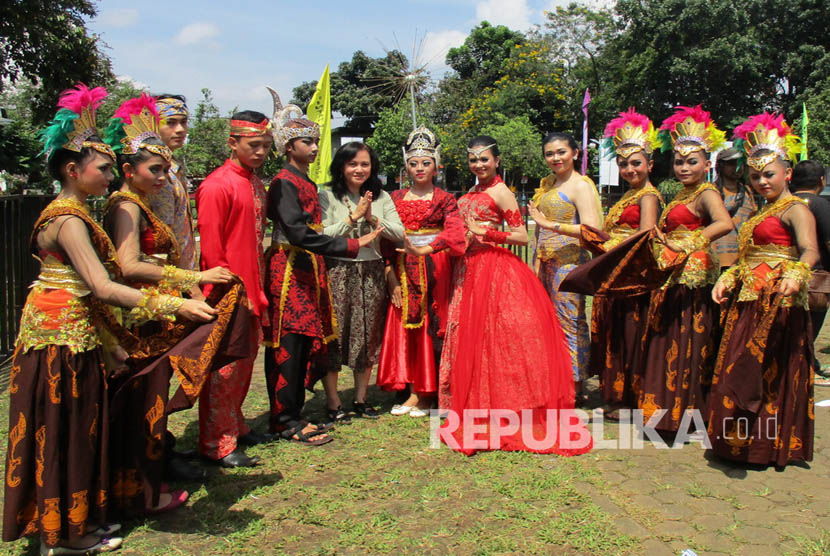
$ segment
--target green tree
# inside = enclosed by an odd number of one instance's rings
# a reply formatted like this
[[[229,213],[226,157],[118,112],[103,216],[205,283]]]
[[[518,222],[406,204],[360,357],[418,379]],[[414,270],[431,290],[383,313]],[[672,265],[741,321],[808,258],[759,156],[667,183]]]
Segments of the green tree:
[[[612,11],[608,9],[593,9],[581,4],[573,3],[546,13],[545,31],[535,34],[549,45],[551,58],[560,61],[563,69],[561,90],[565,104],[560,130],[575,131],[582,126],[582,101],[585,89],[590,88],[592,95],[590,126],[589,131],[593,137],[602,133],[602,126],[619,108],[617,99],[610,95],[603,94],[606,84],[617,78],[611,56],[606,48],[607,42],[617,36],[619,31]]]
[[[14,0],[0,4],[0,89],[8,82],[13,83],[21,78],[27,78],[40,85],[33,98],[34,121],[38,124],[45,122],[52,116],[59,93],[79,81],[92,85],[109,84],[113,78],[110,61],[101,51],[99,37],[89,34],[85,26],[84,19],[94,17],[97,11],[91,0],[59,0],[48,2],[37,0]]]
[[[359,50],[353,53],[352,60],[339,64],[337,71],[331,73],[331,88],[332,110],[338,112],[348,119],[345,125],[362,130],[370,130],[377,121],[382,110],[394,106],[401,96],[393,80],[408,64],[407,58],[397,50],[390,51],[384,57],[372,58]],[[292,102],[305,110],[316,89],[317,81],[303,83],[294,89]]]
[[[139,96],[142,92],[146,92],[146,89],[140,88],[131,80],[119,80],[114,81],[107,89],[108,95],[97,112],[98,125],[101,130],[105,129],[109,119],[113,116],[118,107],[125,101]]]
[[[503,25],[493,26],[488,21],[484,21],[472,30],[461,46],[450,48],[446,57],[446,62],[457,74],[458,78],[465,80],[471,80],[478,86],[485,86],[504,76],[504,61],[510,57],[515,47],[524,43],[527,39],[521,32],[514,31]]]
[[[409,98],[404,98],[394,106],[382,110],[372,136],[365,141],[377,153],[383,171],[390,183],[394,182],[403,167],[402,149],[410,132],[412,131],[411,107]]]
[[[515,118],[508,119],[500,124],[494,124],[486,127],[482,130],[484,134],[492,136],[498,141],[500,152],[501,166],[504,171],[505,182],[509,185],[518,186],[523,176],[539,179],[547,175],[548,171],[541,153],[541,143],[542,137],[526,114]]]
[[[32,124],[32,100],[38,88],[29,79],[22,79],[0,92],[0,105],[6,110],[6,115],[11,122],[0,126],[0,170],[16,176],[16,180],[24,189],[27,185],[46,181],[46,174],[44,162],[39,156],[42,146],[37,137],[38,129]]]
[[[183,160],[188,175],[197,178],[204,178],[215,169],[223,164],[229,155],[229,148],[227,143],[230,129],[228,119],[223,117],[214,102],[212,93],[208,88],[201,89],[202,97],[190,118],[190,125],[187,144],[183,146],[177,154]]]

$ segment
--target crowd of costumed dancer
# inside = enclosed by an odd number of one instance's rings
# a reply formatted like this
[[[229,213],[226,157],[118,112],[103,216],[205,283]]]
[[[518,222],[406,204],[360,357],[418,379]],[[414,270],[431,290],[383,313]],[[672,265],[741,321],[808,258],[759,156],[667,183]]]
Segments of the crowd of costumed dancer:
[[[812,460],[814,415],[813,411],[814,347],[808,297],[812,267],[818,260],[815,220],[805,201],[789,191],[793,162],[801,147],[783,117],[765,113],[752,117],[735,129],[735,144],[754,190],[766,204],[742,225],[738,233],[738,261],[721,275],[711,244],[734,228],[717,188],[705,180],[710,167],[707,155],[721,147],[725,136],[700,106],[692,108],[679,107],[657,132],[648,118],[630,110],[609,123],[605,135],[612,142],[620,172],[631,188],[608,212],[603,235],[590,228],[583,229],[584,244],[600,241],[597,257],[568,274],[562,289],[595,294],[591,370],[598,375],[607,417],[614,418],[622,408],[639,409],[654,428],[670,433],[696,426],[708,435],[714,454],[725,459],[754,464],[779,466]],[[673,170],[683,187],[655,219],[663,199],[647,180],[653,150],[673,148]]]
[[[202,183],[196,195],[201,246],[197,252],[185,177],[173,151],[185,143],[188,112],[182,96],[145,94],[122,103],[101,135],[94,116],[107,91],[80,85],[62,94],[54,120],[41,134],[49,170],[62,190],[40,215],[31,238],[31,250],[42,266],[23,309],[10,378],[10,414],[3,529],[5,542],[39,533],[42,555],[108,552],[121,546],[119,519],[175,509],[189,499],[187,491],[169,487],[167,481],[207,479],[207,471],[183,459],[167,426],[168,415],[199,403],[199,456],[226,468],[257,465],[243,447],[280,439],[316,447],[333,441],[332,430],[358,417],[377,419],[380,413],[366,399],[372,368],[378,365],[377,386],[396,395],[391,415],[425,418],[434,407],[446,415],[438,435],[448,447],[466,454],[496,450],[578,455],[590,451],[594,442],[574,407],[584,404],[583,380],[597,374],[607,418],[618,418],[621,409],[640,409],[652,427],[672,434],[690,422],[706,431],[715,454],[729,460],[779,466],[812,459],[814,350],[807,294],[812,267],[818,259],[815,221],[806,203],[788,190],[797,141],[783,117],[761,113],[737,127],[735,146],[755,191],[767,203],[737,231],[738,257],[723,275],[711,244],[735,229],[718,187],[708,182],[709,157],[726,138],[702,107],[680,108],[657,129],[647,117],[629,109],[609,123],[604,134],[629,189],[605,216],[593,181],[574,170],[581,151],[568,134],[551,133],[542,140],[542,155],[551,170],[530,202],[529,213],[537,224],[534,260],[529,266],[502,245],[527,245],[529,238],[516,198],[499,175],[500,153],[496,139],[478,135],[467,144],[467,160],[475,185],[458,200],[435,184],[440,162],[440,144],[434,132],[420,125],[406,138],[402,156],[410,187],[388,193],[381,188],[379,159],[365,143],[349,142],[334,153],[329,187],[320,189],[307,174],[318,153],[320,128],[293,105],[283,106],[275,92],[273,118],[255,111],[236,112],[230,120],[228,160]],[[252,431],[241,414],[257,353],[263,343],[269,407],[268,433]],[[655,149],[673,150],[672,167],[682,188],[667,205],[649,179]],[[304,413],[306,391],[323,381],[328,419],[315,424]],[[274,147],[287,162],[266,189],[257,173]],[[337,375],[345,365],[355,374],[351,412],[341,404]],[[107,194],[102,226],[92,218],[86,198]],[[270,247],[263,246],[268,219],[274,223]],[[586,316],[586,295],[594,295],[590,326]],[[508,331],[526,331],[519,342]],[[173,376],[179,387],[169,395]]]

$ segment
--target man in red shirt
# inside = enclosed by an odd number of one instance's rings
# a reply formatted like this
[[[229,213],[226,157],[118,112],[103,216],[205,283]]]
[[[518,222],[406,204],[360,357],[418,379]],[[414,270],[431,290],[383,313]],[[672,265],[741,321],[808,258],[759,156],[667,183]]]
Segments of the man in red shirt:
[[[268,303],[263,290],[264,267],[262,246],[266,222],[266,196],[263,184],[254,171],[263,165],[273,145],[269,119],[259,112],[243,111],[232,115],[229,143],[231,155],[224,165],[212,172],[199,187],[196,193],[202,269],[224,266],[242,278],[253,315],[250,330],[250,356],[212,373],[200,396],[199,413],[200,430],[199,447],[202,456],[226,467],[252,466],[259,462],[259,457],[249,457],[238,444],[253,445],[268,441],[270,437],[253,432],[245,423],[242,408],[250,383],[255,358],[262,339],[261,325]],[[205,296],[211,286],[205,286]]]

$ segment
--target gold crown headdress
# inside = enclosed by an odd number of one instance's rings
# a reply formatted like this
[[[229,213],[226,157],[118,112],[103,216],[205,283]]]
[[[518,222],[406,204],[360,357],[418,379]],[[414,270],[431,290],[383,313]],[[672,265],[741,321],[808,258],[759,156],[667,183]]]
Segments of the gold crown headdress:
[[[781,115],[776,115],[765,112],[760,114],[753,116],[737,127],[734,132],[735,138],[735,147],[743,153],[749,166],[756,170],[760,171],[767,165],[779,157],[783,160],[795,161],[796,157],[801,149],[799,137],[792,133],[790,127]],[[758,154],[763,151],[769,151],[764,154]]]
[[[286,145],[293,139],[302,138],[320,139],[320,128],[318,124],[305,118],[302,109],[298,106],[291,104],[283,106],[278,94],[274,89],[267,87],[272,96],[274,105],[274,113],[272,119],[272,123],[275,146],[280,154],[284,154]]]
[[[74,89],[68,89],[61,94],[58,104],[59,109],[48,127],[40,132],[39,137],[44,146],[41,155],[45,153],[48,162],[57,150],[64,149],[76,152],[81,152],[83,148],[92,148],[99,152],[115,159],[115,154],[110,146],[103,142],[88,140],[94,136],[98,136],[98,132],[95,122],[95,114],[96,110],[107,96],[107,91],[102,87],[96,87],[90,90],[84,83],[78,83]]]
[[[708,111],[703,110],[701,104],[695,107],[678,106],[674,114],[665,120],[660,127],[659,137],[662,151],[673,149],[681,155],[686,156],[696,151],[714,152],[725,142],[725,133],[717,128]]]
[[[430,157],[434,159],[436,167],[440,166],[440,149],[437,138],[434,133],[422,124],[410,133],[403,148],[403,153],[405,164],[410,158],[417,157]]]
[[[607,150],[608,156],[612,158],[616,155],[626,158],[637,152],[644,152],[650,156],[654,149],[660,147],[660,142],[652,121],[647,116],[637,113],[632,106],[627,112],[620,113],[617,118],[610,121],[605,128],[603,145]]]
[[[155,99],[146,93],[142,93],[141,96],[125,101],[116,111],[107,129],[105,140],[115,151],[127,155],[137,154],[139,150],[143,149],[163,157],[167,161],[172,160],[172,152],[163,142],[158,132],[159,126],[158,113]],[[147,140],[153,137],[163,144],[148,144]]]

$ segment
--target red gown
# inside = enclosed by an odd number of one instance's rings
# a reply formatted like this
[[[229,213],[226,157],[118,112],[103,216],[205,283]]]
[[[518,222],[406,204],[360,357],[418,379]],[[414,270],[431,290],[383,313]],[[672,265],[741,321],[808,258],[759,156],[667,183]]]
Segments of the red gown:
[[[457,256],[463,255],[465,249],[464,228],[455,198],[441,188],[435,188],[431,200],[404,200],[407,190],[392,191],[391,195],[410,241],[424,243],[428,240],[435,252],[426,257],[397,253],[391,256],[391,263],[402,289],[402,307],[398,308],[390,303],[381,349],[377,380],[377,385],[384,390],[404,390],[409,384],[416,393],[436,394],[438,386],[438,367],[443,340],[450,297],[451,267],[450,255]]]
[[[542,284],[527,265],[507,250],[473,236],[464,255],[456,264],[453,275],[453,292],[439,374],[439,406],[450,411],[439,432],[440,438],[452,448],[469,455],[481,450],[515,450],[573,455],[589,452],[593,444],[590,435],[574,411],[574,388],[570,354],[554,308]],[[458,201],[462,219],[469,215],[481,224],[498,229],[504,219],[511,226],[522,225],[518,211],[503,212],[483,187],[479,186]],[[519,415],[515,430],[502,426],[515,414]],[[502,182],[497,176],[493,184]]]

